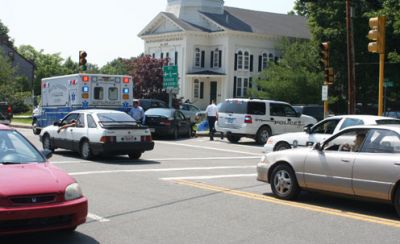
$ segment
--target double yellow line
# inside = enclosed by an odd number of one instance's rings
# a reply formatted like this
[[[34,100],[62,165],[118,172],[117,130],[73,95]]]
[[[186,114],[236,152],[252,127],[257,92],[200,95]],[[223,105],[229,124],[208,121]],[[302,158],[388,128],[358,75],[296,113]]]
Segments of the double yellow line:
[[[400,221],[393,220],[387,219],[350,212],[329,208],[296,202],[286,201],[271,197],[254,193],[240,191],[212,185],[184,180],[175,180],[176,183],[201,189],[224,193],[225,194],[233,195],[266,202],[304,209],[311,211],[353,219],[372,223],[389,226],[397,228],[400,228]]]

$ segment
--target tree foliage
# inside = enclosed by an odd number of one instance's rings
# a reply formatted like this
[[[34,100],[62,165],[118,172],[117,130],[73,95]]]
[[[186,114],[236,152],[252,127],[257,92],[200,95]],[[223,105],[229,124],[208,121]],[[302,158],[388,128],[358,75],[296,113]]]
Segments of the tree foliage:
[[[249,90],[250,96],[268,99],[282,100],[292,103],[302,103],[306,104],[315,103],[319,103],[321,99],[321,86],[323,77],[318,64],[318,52],[314,45],[309,41],[290,41],[285,39],[281,42],[280,47],[283,55],[278,63],[268,62],[268,68],[263,70],[259,79],[255,81],[258,88]]]
[[[109,62],[100,69],[100,71],[102,74],[121,75],[125,75],[128,73],[127,68],[126,60],[125,60],[121,58],[116,58],[118,59],[115,59],[110,62]]]
[[[372,103],[377,103],[377,97],[379,68],[378,55],[369,53],[367,48],[369,40],[366,37],[368,33],[369,29],[368,21],[370,17],[381,15],[387,16],[386,43],[387,63],[385,69],[385,77],[393,81],[399,81],[400,75],[396,70],[400,61],[399,49],[400,37],[400,5],[398,0],[351,0],[354,15],[352,17],[353,26],[352,31],[353,36],[354,48],[356,91],[356,101],[363,104]],[[335,70],[335,83],[329,93],[342,100],[335,109],[340,112],[346,112],[340,104],[345,104],[347,100],[348,70],[347,56],[346,1],[300,0],[296,0],[295,5],[295,10],[299,14],[307,17],[311,32],[313,41],[317,45],[322,42],[329,41],[331,45],[330,51],[331,55],[330,61],[332,66]],[[398,92],[389,91],[389,100],[397,100],[397,96]],[[399,89],[399,86],[393,89]]]
[[[168,64],[168,59],[158,59],[154,58],[149,55],[143,55],[136,58],[132,58],[125,61],[127,73],[133,77],[134,85],[134,97],[138,98],[142,98],[160,96],[165,96],[165,92],[162,92],[163,82],[163,72],[162,67]]]

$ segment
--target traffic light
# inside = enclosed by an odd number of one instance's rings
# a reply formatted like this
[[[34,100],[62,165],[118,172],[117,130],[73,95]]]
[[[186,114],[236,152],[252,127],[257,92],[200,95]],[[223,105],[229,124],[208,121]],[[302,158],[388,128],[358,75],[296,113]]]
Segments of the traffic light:
[[[324,83],[328,85],[332,85],[334,82],[334,69],[331,67],[329,67],[324,69]]]
[[[79,68],[80,72],[86,71],[87,69],[87,65],[86,67],[87,62],[86,57],[87,57],[87,53],[84,51],[79,51]]]
[[[324,42],[320,44],[320,58],[321,56],[320,65],[324,68],[330,67],[329,66],[329,56],[330,56],[329,52],[329,48],[330,44],[329,42]]]
[[[369,39],[375,42],[370,42],[368,45],[368,51],[373,53],[377,53],[384,54],[385,50],[385,31],[386,17],[384,16],[377,16],[379,17],[374,17],[369,19],[369,25],[371,29],[368,34],[368,39]]]

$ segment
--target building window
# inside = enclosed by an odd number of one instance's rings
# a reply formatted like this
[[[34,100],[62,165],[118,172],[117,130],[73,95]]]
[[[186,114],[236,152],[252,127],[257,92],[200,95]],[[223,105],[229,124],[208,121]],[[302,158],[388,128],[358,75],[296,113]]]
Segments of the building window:
[[[249,78],[238,77],[237,79],[236,90],[236,97],[246,97],[248,88],[249,88]]]
[[[198,80],[196,80],[198,79],[194,80],[194,98],[199,98],[200,94],[200,84]]]
[[[201,50],[198,48],[196,48],[195,51],[195,67],[200,68],[201,64]]]
[[[263,53],[262,58],[262,69],[263,69],[267,68],[268,62],[268,57],[267,53]]]
[[[247,52],[244,52],[244,66],[243,64],[244,70],[249,70],[250,58],[249,52],[245,51]]]
[[[274,56],[271,52],[269,55],[269,62],[274,62]]]
[[[237,55],[237,66],[238,70],[244,69],[243,68],[243,52],[241,51],[239,51]]]
[[[161,52],[160,57],[162,60],[164,57],[164,53]]]
[[[219,61],[220,59],[219,54],[219,50],[217,49],[219,48],[215,49],[214,54],[213,63],[213,67],[217,67],[216,68],[220,67]]]

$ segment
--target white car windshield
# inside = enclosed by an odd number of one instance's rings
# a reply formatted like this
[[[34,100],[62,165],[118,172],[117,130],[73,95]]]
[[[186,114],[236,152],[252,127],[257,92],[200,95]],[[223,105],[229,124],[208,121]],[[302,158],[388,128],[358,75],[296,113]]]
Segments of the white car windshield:
[[[12,164],[35,163],[41,163],[47,160],[41,155],[35,147],[31,144],[19,133],[15,131],[11,130],[2,130],[0,133],[0,164]]]

